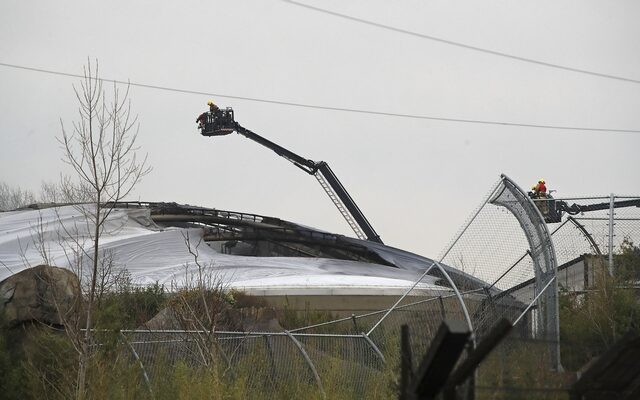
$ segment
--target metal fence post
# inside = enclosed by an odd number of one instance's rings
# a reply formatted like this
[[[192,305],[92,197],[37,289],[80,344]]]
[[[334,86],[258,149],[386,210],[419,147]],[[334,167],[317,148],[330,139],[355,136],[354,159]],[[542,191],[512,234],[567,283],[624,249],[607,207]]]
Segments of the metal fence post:
[[[269,339],[269,335],[264,335],[266,336],[262,336],[265,343],[265,346],[267,350],[267,354],[269,359],[270,372],[271,378],[271,384],[275,389],[277,377],[275,364],[274,359],[273,352]]]
[[[614,209],[615,211],[614,204],[615,196],[612,192],[610,195],[609,219],[609,241],[608,245],[609,257],[609,273],[612,277],[614,273],[613,247],[614,245],[613,237],[614,239]]]

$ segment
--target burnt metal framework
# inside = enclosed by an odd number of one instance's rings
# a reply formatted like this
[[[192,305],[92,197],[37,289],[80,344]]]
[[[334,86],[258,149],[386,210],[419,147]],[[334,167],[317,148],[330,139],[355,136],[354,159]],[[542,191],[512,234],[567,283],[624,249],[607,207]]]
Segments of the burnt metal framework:
[[[350,240],[344,236],[303,227],[294,223],[268,216],[172,203],[120,202],[115,205],[120,208],[149,208],[152,222],[164,226],[196,226],[204,229],[203,240],[207,242],[244,242],[256,246],[260,243],[267,243],[272,247],[277,249],[276,253],[307,257],[325,257],[346,260],[361,261],[396,267],[374,251],[358,241]]]

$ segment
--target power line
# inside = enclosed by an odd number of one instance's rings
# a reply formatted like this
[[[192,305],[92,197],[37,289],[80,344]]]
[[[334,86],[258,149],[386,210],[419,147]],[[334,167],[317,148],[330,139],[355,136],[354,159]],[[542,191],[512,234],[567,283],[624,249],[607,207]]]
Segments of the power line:
[[[578,73],[604,78],[633,83],[640,84],[640,80],[586,70],[547,62],[519,56],[474,46],[416,32],[403,29],[348,15],[321,8],[316,7],[291,0],[283,0],[284,2],[318,12],[345,19],[368,25],[387,30],[430,40],[462,48],[506,58],[557,69]]]
[[[181,93],[249,101],[304,108],[374,115],[404,118],[450,122],[517,127],[521,127],[575,131],[609,132],[612,133],[640,133],[640,130],[628,129],[597,128],[553,125],[508,122],[500,121],[454,118],[411,114],[406,114],[360,109],[336,107],[292,102],[250,97],[183,89],[112,79],[101,78],[101,80],[137,87]],[[84,78],[84,75],[4,63],[0,62],[0,66],[54,75],[76,78]]]

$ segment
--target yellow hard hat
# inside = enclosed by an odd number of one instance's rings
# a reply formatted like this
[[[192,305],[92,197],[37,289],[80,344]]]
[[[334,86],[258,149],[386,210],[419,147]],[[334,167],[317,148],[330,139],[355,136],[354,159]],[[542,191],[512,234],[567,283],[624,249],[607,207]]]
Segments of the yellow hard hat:
[[[540,182],[544,184],[545,182],[544,178],[540,178],[539,181]]]
[[[207,103],[208,106],[211,106],[216,104],[211,100],[210,99]]]
[[[531,188],[533,190],[535,190],[537,186],[536,185],[532,185]]]

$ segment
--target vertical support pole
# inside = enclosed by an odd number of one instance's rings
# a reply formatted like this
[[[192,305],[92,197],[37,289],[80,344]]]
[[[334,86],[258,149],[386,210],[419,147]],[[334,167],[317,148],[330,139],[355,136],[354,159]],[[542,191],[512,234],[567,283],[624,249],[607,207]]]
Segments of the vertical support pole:
[[[442,320],[443,322],[446,318],[446,312],[443,299],[442,300],[442,296],[438,296],[440,307],[441,314]]]
[[[412,354],[411,353],[410,337],[408,325],[404,324],[401,327],[401,360],[400,362],[401,368],[400,387],[399,400],[410,400],[411,396],[409,392],[409,388],[412,382],[413,376]]]
[[[484,292],[486,297],[484,297],[488,300],[490,309],[494,316],[498,314],[496,310],[496,307],[492,296],[491,293],[487,287],[486,286],[482,288]]]
[[[351,319],[355,329],[354,332],[357,333],[358,333],[359,330],[357,322],[356,316],[357,315],[353,314],[351,315]]]
[[[611,193],[610,196],[609,220],[609,242],[608,246],[609,256],[609,273],[612,277],[614,273],[613,248],[614,244],[613,240],[614,236],[614,203],[615,197],[613,193]]]
[[[547,339],[555,340],[555,344],[551,344],[552,368],[558,372],[563,372],[563,368],[561,363],[560,342],[559,299],[559,291],[557,279],[557,270],[555,275],[551,278],[553,282],[552,290],[548,291],[547,298],[547,308],[548,322]]]
[[[269,335],[264,335],[263,338],[267,352],[267,353],[269,360],[270,374],[272,387],[275,389],[276,385],[276,369],[274,361],[273,351],[271,345],[270,346]]]

